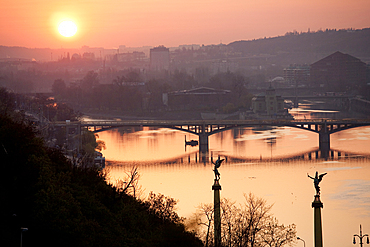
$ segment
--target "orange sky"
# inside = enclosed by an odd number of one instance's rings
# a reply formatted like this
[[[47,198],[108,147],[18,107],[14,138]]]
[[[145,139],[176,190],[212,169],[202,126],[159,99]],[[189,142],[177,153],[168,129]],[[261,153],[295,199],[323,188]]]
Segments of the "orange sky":
[[[231,0],[204,0],[198,1],[188,0],[99,0],[0,0],[0,45],[13,46],[22,46],[34,48],[78,48],[84,45],[94,47],[117,48],[120,44],[132,47],[148,45],[153,46],[164,45],[168,47],[186,44],[217,44],[221,42],[225,44],[239,40],[246,40],[277,36],[293,30],[307,32],[309,27],[313,32],[320,29],[363,28],[370,27],[370,0]],[[64,38],[57,32],[57,26],[60,21],[67,18],[74,20],[78,27],[78,32],[73,38]]]

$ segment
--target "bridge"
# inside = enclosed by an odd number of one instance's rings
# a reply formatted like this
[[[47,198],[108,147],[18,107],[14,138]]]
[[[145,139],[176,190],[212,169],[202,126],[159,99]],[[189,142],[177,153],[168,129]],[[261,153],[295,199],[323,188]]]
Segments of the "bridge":
[[[300,100],[342,100],[342,102],[348,101],[349,99],[353,98],[353,96],[345,95],[316,95],[302,96],[297,95],[299,96],[283,96],[284,100],[285,99],[293,100],[291,101],[294,103],[294,107],[297,108]]]
[[[273,119],[269,120],[133,120],[111,121],[92,121],[70,122],[55,122],[54,127],[78,128],[78,133],[80,133],[81,128],[87,128],[92,129],[95,133],[121,127],[153,127],[174,129],[197,135],[199,139],[199,150],[202,154],[208,152],[209,148],[209,136],[217,133],[235,128],[246,127],[261,127],[265,126],[290,127],[298,128],[314,132],[319,134],[319,149],[323,157],[328,156],[330,148],[330,135],[337,132],[353,128],[364,126],[370,126],[370,119],[324,119],[298,120]]]

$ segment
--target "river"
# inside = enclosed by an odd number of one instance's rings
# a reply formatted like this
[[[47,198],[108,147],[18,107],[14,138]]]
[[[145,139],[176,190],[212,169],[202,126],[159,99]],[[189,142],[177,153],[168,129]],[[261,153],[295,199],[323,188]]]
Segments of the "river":
[[[321,191],[323,232],[324,246],[352,246],[353,234],[359,234],[359,225],[362,224],[363,233],[370,233],[370,158],[370,127],[363,127],[342,131],[331,135],[331,146],[335,157],[325,160],[315,158],[315,152],[318,148],[318,135],[312,132],[293,128],[280,127],[267,129],[243,128],[225,131],[209,137],[209,158],[227,157],[227,161],[223,163],[219,170],[221,174],[221,196],[242,205],[244,199],[243,195],[250,192],[265,199],[268,204],[273,204],[272,212],[279,222],[286,225],[294,223],[297,227],[297,236],[305,240],[307,246],[313,246],[313,211],[311,204],[314,198],[315,190],[311,179],[306,174],[314,176],[316,171],[327,174],[320,183]],[[134,165],[138,166],[140,177],[139,183],[143,189],[143,198],[151,191],[178,199],[178,212],[180,216],[190,218],[200,203],[213,203],[212,185],[214,177],[212,164],[208,162],[201,162],[198,146],[193,147],[184,145],[185,138],[189,140],[198,138],[187,133],[168,129],[143,127],[138,129],[118,129],[100,132],[99,139],[105,142],[107,148],[102,151],[107,161],[106,169],[109,173],[109,179],[113,183],[126,175]],[[312,116],[303,114],[304,109],[294,109],[297,118]],[[302,242],[297,242],[295,246],[303,246]]]

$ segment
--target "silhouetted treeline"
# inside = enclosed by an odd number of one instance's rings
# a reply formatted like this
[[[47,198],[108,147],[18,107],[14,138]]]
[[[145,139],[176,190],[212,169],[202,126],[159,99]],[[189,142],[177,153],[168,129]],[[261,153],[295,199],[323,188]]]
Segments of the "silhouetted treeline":
[[[144,203],[124,193],[119,189],[107,183],[104,174],[96,168],[86,168],[73,166],[59,150],[46,148],[41,138],[36,137],[33,126],[26,124],[11,111],[15,108],[10,104],[12,95],[7,98],[0,98],[0,158],[1,162],[0,203],[0,246],[20,246],[21,227],[29,229],[22,234],[23,240],[23,246],[202,246],[201,242],[192,233],[186,232],[182,223],[159,217],[150,207],[149,203]]]

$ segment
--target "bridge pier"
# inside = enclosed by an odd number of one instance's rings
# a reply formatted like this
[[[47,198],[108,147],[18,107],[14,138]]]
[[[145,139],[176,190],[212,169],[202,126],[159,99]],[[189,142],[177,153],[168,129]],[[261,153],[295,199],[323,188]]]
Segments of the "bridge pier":
[[[209,150],[209,135],[205,133],[201,133],[199,136],[199,149],[200,153],[207,153]]]
[[[326,128],[323,128],[319,133],[319,149],[321,154],[321,158],[327,158],[329,157],[330,145],[330,133],[328,133]]]

